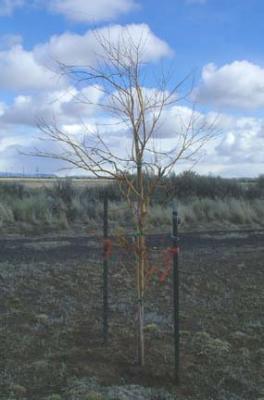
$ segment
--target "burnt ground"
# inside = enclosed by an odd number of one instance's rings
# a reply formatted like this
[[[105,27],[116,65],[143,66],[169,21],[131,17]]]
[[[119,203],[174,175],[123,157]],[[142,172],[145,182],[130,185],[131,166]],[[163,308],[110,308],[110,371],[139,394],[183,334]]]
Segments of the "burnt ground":
[[[186,233],[181,235],[180,272],[181,369],[181,386],[175,387],[173,375],[173,324],[171,254],[167,249],[171,244],[171,235],[152,235],[148,237],[149,261],[146,295],[146,366],[144,370],[137,368],[135,349],[136,344],[135,331],[136,305],[134,285],[135,277],[133,254],[131,244],[113,240],[113,251],[109,259],[109,339],[107,347],[102,340],[102,241],[99,237],[49,236],[27,238],[17,237],[1,237],[0,242],[0,353],[0,399],[21,399],[32,400],[52,398],[57,399],[92,400],[85,388],[74,393],[74,384],[90,377],[95,377],[99,385],[121,385],[138,384],[159,389],[165,389],[177,399],[207,400],[255,400],[264,398],[263,372],[264,368],[264,314],[263,310],[264,290],[264,231],[236,231],[232,232],[212,232]],[[147,399],[167,399],[165,394],[154,394]],[[165,270],[166,279],[160,282]]]
[[[52,234],[36,237],[24,237],[13,235],[5,237],[0,237],[0,262],[9,262],[13,263],[22,262],[53,262],[58,263],[72,260],[87,261],[87,257],[95,257],[100,255],[100,247],[99,238],[92,236],[57,236]],[[187,233],[180,233],[180,244],[182,251],[188,253],[196,249],[199,251],[204,250],[205,254],[212,251],[214,254],[226,249],[232,249],[246,247],[255,248],[261,250],[264,248],[264,231],[245,230],[243,231],[218,231]],[[152,248],[160,248],[172,245],[172,241],[171,234],[153,234],[148,236],[147,240],[148,244]],[[113,243],[115,244],[114,238]]]

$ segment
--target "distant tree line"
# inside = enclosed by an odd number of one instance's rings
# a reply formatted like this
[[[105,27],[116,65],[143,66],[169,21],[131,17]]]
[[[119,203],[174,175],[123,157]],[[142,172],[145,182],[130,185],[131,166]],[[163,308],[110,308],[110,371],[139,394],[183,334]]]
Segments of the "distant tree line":
[[[163,179],[156,191],[153,198],[153,202],[167,204],[175,198],[182,200],[188,198],[195,198],[226,199],[230,198],[241,199],[255,199],[264,198],[264,174],[254,179],[234,179],[200,175],[192,171],[187,171],[177,175],[173,174]],[[112,184],[106,189],[111,200],[116,201],[121,200],[121,195],[117,184]],[[101,187],[99,190],[99,195],[102,195],[103,190]],[[151,181],[152,177],[148,177],[149,181]],[[93,188],[96,192],[98,188]]]

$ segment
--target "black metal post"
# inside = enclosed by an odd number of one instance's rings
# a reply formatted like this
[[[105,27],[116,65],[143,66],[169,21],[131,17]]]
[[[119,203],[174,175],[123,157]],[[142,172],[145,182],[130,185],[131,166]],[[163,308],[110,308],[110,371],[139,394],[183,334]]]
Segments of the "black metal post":
[[[179,220],[178,213],[174,206],[173,213],[173,237],[172,235],[173,243],[173,294],[174,316],[174,342],[175,364],[175,381],[178,385],[179,383],[180,355],[180,343],[179,320],[179,243],[178,230]]]
[[[106,191],[104,194],[104,201],[103,234],[104,241],[103,250],[103,335],[104,343],[107,344],[108,340],[108,250],[107,246],[108,234],[108,196]]]

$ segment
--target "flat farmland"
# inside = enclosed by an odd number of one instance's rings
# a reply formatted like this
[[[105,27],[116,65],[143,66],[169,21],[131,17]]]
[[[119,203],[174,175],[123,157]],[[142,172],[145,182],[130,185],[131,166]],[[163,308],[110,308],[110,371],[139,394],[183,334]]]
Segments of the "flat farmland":
[[[109,260],[109,287],[110,305],[108,346],[102,344],[102,241],[100,237],[90,236],[47,236],[27,238],[11,236],[1,238],[0,269],[1,338],[0,343],[0,399],[105,400],[133,400],[137,399],[160,400],[176,399],[185,400],[255,400],[263,398],[264,336],[264,316],[263,312],[264,278],[263,266],[264,250],[264,231],[250,231],[185,233],[181,235],[180,280],[181,357],[181,386],[175,387],[173,376],[173,342],[172,277],[170,272],[165,282],[161,283],[155,274],[147,281],[145,318],[146,348],[146,368],[140,371],[135,362],[135,332],[136,302],[134,288],[135,274],[133,256],[128,248],[120,247],[113,237],[113,252]],[[152,235],[148,237],[150,266],[168,267],[169,259],[165,256],[166,250],[171,244],[171,235]]]
[[[49,188],[53,186],[59,181],[66,178],[24,178],[2,177],[0,180],[0,185],[5,183],[12,184],[20,184],[30,189]],[[79,188],[87,187],[92,187],[100,185],[105,185],[109,183],[109,180],[105,179],[82,178],[69,178],[71,181],[74,187]]]

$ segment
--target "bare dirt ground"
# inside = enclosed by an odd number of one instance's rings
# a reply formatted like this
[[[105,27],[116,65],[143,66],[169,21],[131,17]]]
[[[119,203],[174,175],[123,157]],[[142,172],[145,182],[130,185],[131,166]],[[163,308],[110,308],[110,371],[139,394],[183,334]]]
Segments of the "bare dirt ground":
[[[175,387],[173,376],[173,341],[172,280],[167,249],[171,244],[170,235],[153,235],[148,237],[149,251],[149,266],[155,270],[147,283],[146,300],[146,367],[142,371],[136,366],[135,341],[136,304],[134,290],[135,274],[133,256],[129,248],[121,248],[114,242],[113,253],[109,259],[110,333],[108,346],[103,345],[101,324],[102,308],[102,241],[95,237],[48,236],[25,238],[12,236],[0,238],[0,399],[22,399],[26,400],[49,399],[54,400],[141,399],[164,400],[170,398],[200,400],[263,400],[264,396],[264,314],[263,310],[264,290],[264,231],[184,233],[181,238],[180,270],[181,368],[181,386]],[[166,268],[170,274],[164,282],[160,282],[159,275]],[[135,389],[134,384],[153,388],[149,389]],[[120,389],[113,394],[110,389],[114,385]]]

